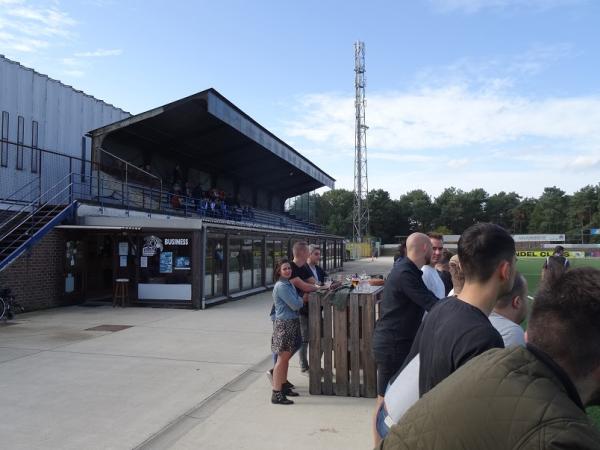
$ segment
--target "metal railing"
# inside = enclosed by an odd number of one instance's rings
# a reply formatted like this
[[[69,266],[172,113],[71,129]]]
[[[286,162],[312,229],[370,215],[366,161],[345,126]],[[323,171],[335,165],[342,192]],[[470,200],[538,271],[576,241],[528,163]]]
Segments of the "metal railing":
[[[60,180],[48,190],[31,202],[12,212],[11,216],[4,222],[0,226],[0,230],[5,230],[0,238],[0,247],[9,236],[15,239],[28,235],[29,231],[34,229],[46,219],[72,202],[72,174],[70,174]],[[20,235],[18,236],[11,236],[14,232],[20,229],[24,225],[28,225]],[[36,214],[41,211],[41,214]]]
[[[99,161],[92,162],[84,159],[5,140],[0,140],[2,152],[0,171],[0,209],[16,215],[24,207],[34,208],[43,204],[43,196],[68,178],[68,198],[55,198],[51,201],[65,205],[76,199],[96,203],[103,207],[113,206],[129,211],[138,210],[147,212],[149,216],[153,214],[162,214],[204,218],[211,221],[242,222],[251,226],[269,227],[306,232],[323,232],[322,227],[279,213],[252,208],[239,208],[234,206],[212,209],[205,199],[192,197],[165,191],[161,178],[101,148]]]

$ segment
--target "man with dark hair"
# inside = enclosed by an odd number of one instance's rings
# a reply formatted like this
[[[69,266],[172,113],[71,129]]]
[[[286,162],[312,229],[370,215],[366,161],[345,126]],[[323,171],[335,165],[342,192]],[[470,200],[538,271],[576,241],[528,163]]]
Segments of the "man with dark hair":
[[[558,264],[563,266],[564,270],[570,269],[570,263],[568,259],[564,254],[565,248],[558,244],[555,248],[552,256],[546,258],[543,268],[547,269],[550,263],[551,257],[553,260],[558,262]]]
[[[417,357],[419,362],[418,381],[419,397],[423,396],[458,368],[476,356],[490,349],[504,347],[502,338],[498,332],[491,324],[488,318],[494,307],[498,298],[511,291],[514,282],[516,261],[514,240],[506,230],[498,225],[487,223],[480,223],[472,226],[463,233],[458,242],[458,254],[465,281],[462,291],[455,297],[449,297],[439,302],[426,316],[418,331],[410,352],[404,363],[402,370]],[[402,390],[394,389],[394,381],[401,372],[400,370],[391,381],[390,394],[385,394],[385,405],[379,410],[376,425],[379,436],[385,437],[391,425],[399,420],[405,410],[406,402],[402,401]]]
[[[584,407],[600,405],[600,281],[600,270],[587,267],[565,272],[555,284],[542,286],[536,297],[528,324],[527,346],[490,350],[454,373],[416,403],[392,429],[380,449],[408,449],[417,448],[440,449],[458,448],[467,449],[600,449],[600,432],[586,415]]]
[[[518,272],[512,290],[499,298],[494,309],[489,317],[491,323],[498,331],[501,335],[506,348],[519,345],[525,347],[524,331],[520,325],[526,317],[527,313],[527,301],[528,285],[526,279]]]

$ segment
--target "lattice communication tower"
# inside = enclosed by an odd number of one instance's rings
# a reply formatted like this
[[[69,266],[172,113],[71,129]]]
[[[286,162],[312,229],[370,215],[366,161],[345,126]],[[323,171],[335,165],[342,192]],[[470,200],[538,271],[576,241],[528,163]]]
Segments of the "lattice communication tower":
[[[365,74],[365,47],[364,42],[358,41],[354,44],[355,50],[355,149],[354,172],[354,193],[353,216],[353,242],[362,242],[363,238],[368,235],[369,221],[368,192],[367,159],[367,155],[366,132],[368,128],[365,122],[365,109],[366,105],[365,92],[366,81]]]

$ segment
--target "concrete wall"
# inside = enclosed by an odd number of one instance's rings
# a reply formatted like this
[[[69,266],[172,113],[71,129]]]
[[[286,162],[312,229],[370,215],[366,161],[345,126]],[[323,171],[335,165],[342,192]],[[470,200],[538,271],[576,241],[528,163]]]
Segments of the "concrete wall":
[[[64,291],[64,276],[63,271],[65,244],[64,233],[58,230],[53,230],[48,234],[30,250],[25,253],[14,262],[10,266],[0,273],[0,287],[10,287],[18,302],[28,311],[70,304],[73,301],[66,301],[62,299]]]

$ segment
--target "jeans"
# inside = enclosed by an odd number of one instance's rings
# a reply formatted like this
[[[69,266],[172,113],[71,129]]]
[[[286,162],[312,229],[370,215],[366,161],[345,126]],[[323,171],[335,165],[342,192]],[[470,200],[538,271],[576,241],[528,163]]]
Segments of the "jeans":
[[[309,338],[309,320],[308,316],[300,314],[300,325],[302,341],[302,344],[299,351],[299,357],[300,367],[303,369],[308,369],[309,365],[307,355],[308,346]]]

